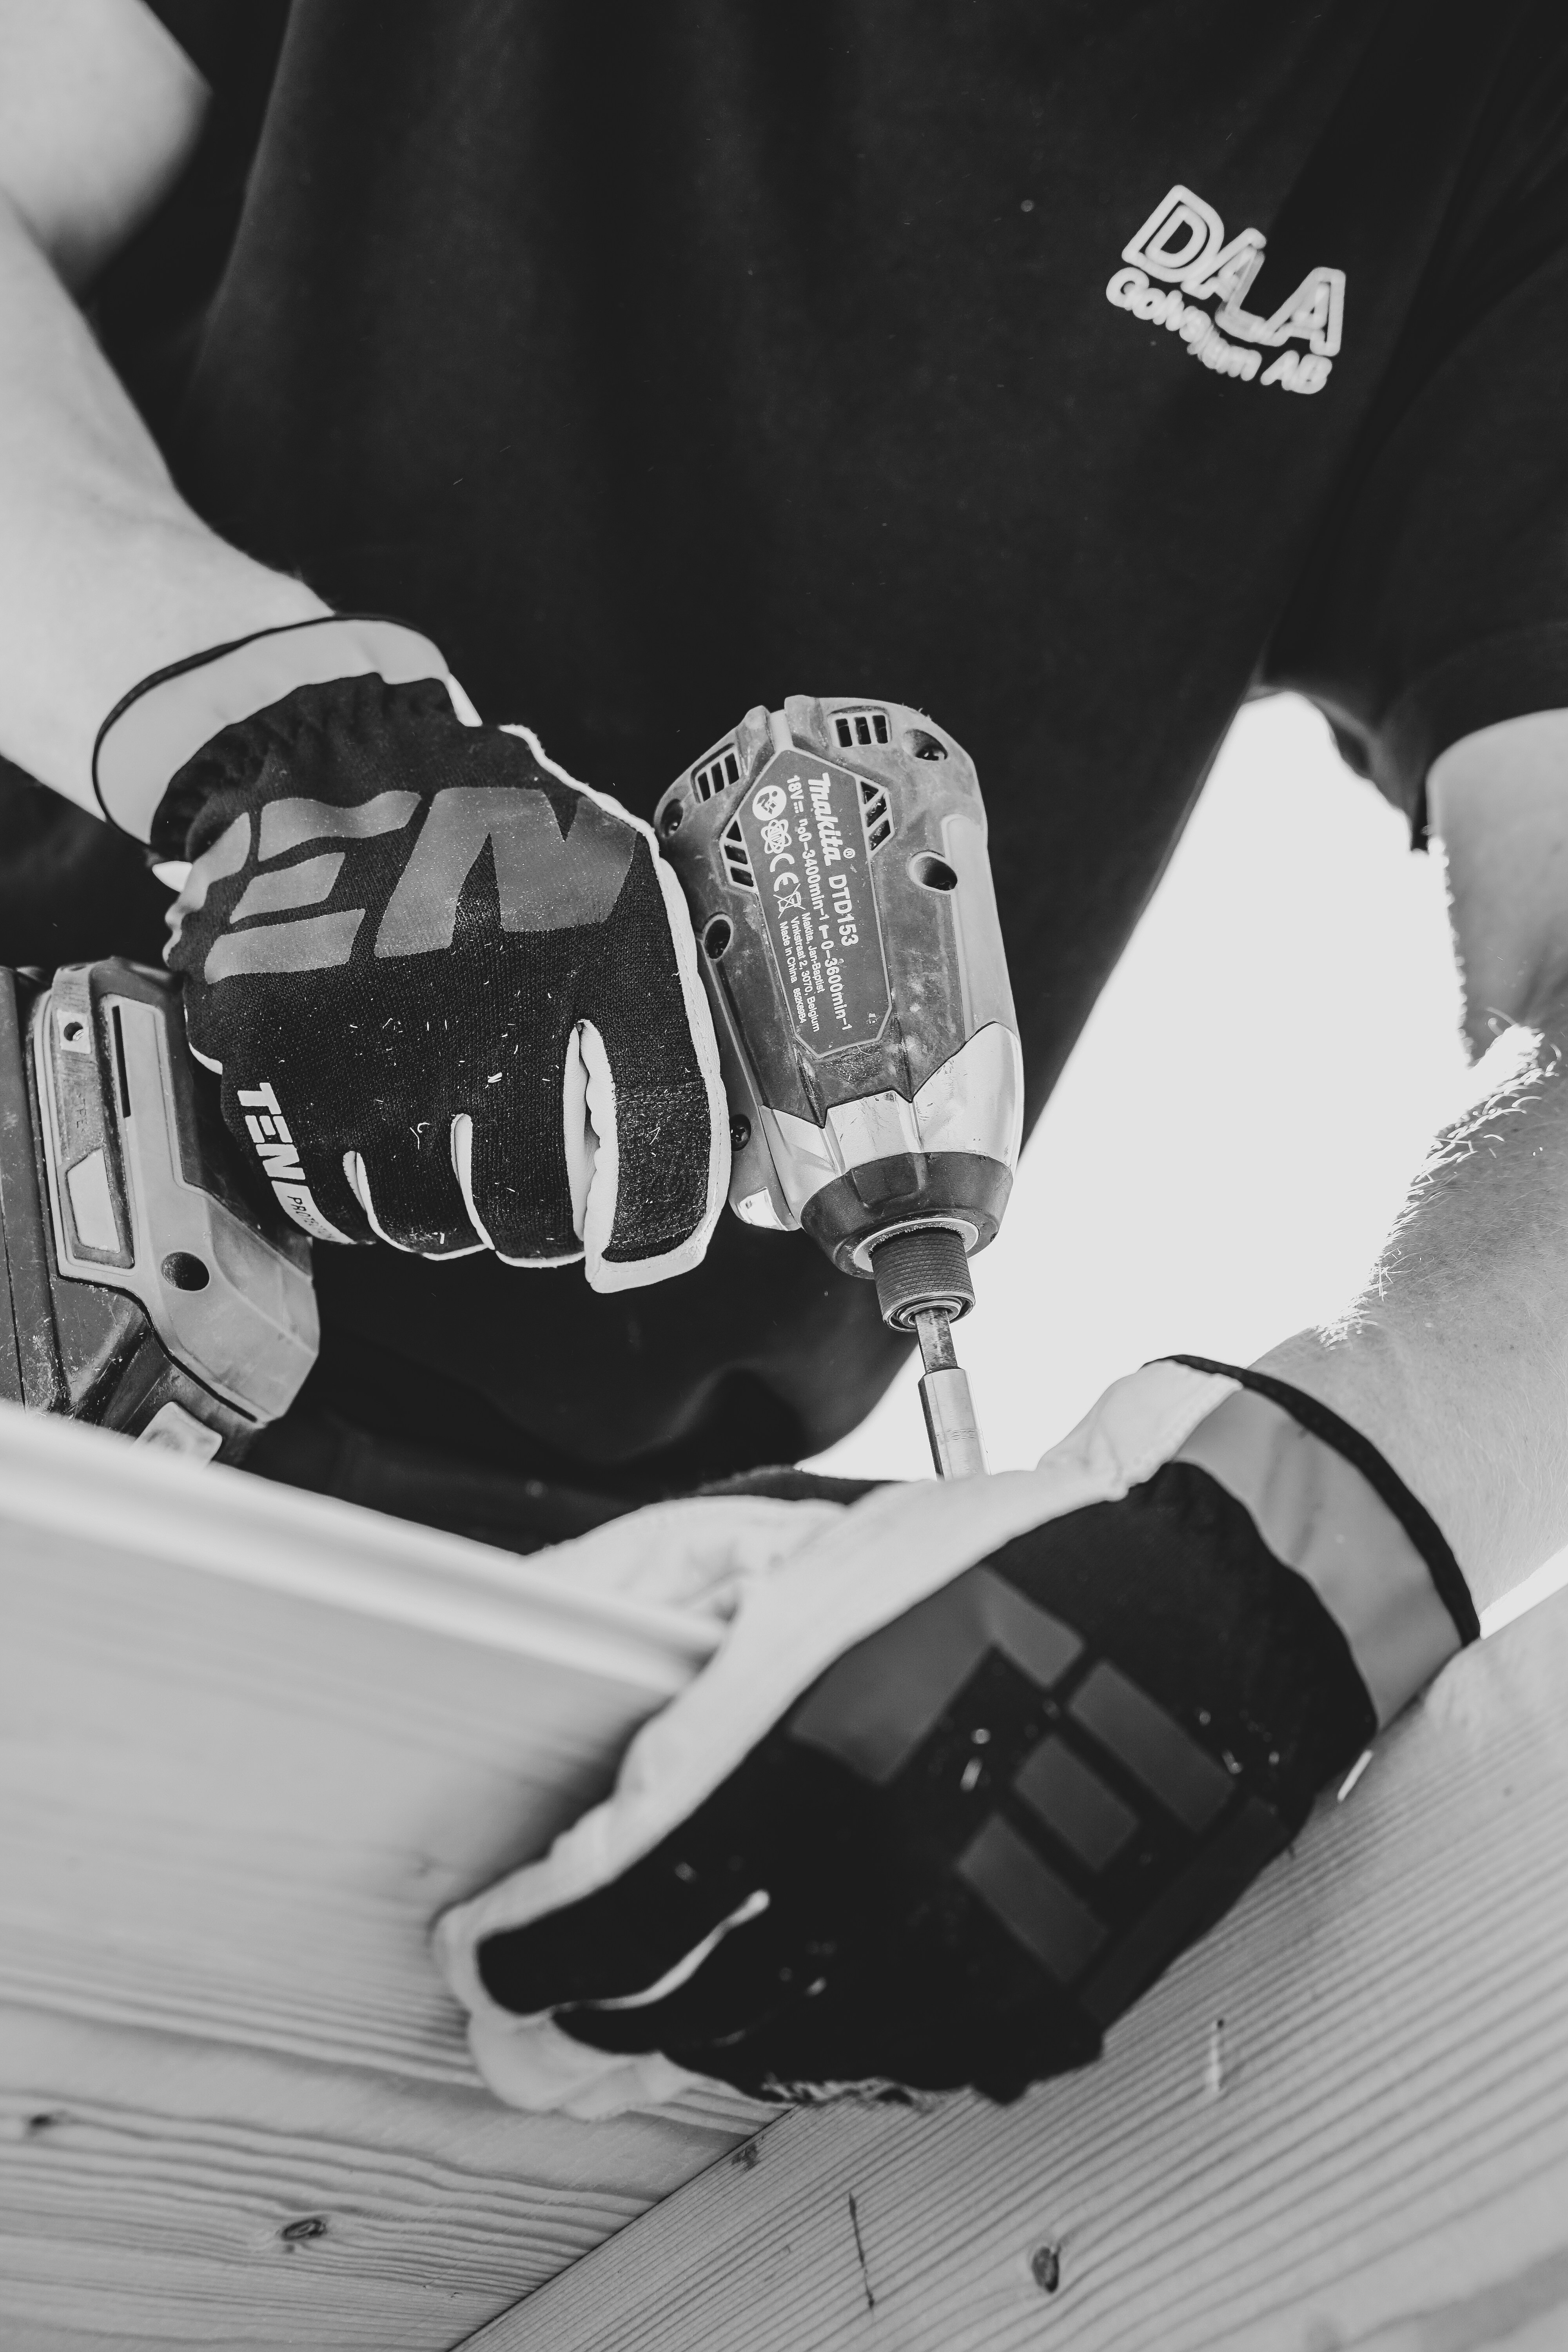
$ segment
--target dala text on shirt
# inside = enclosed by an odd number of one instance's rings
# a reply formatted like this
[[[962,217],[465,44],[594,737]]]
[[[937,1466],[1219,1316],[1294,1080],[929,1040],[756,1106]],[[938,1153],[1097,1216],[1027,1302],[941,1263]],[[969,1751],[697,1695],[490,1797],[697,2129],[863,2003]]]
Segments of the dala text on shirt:
[[[1345,282],[1344,271],[1323,265],[1313,267],[1290,296],[1267,319],[1247,311],[1242,302],[1262,266],[1267,242],[1264,233],[1247,226],[1227,242],[1223,221],[1215,210],[1181,183],[1174,184],[1122,251],[1123,267],[1113,275],[1106,289],[1108,301],[1145,321],[1181,334],[1191,353],[1214,372],[1248,381],[1261,374],[1261,385],[1303,394],[1317,393],[1326,383],[1342,341]],[[1258,346],[1272,347],[1278,354],[1266,368]],[[1220,308],[1212,315],[1198,304],[1218,296]],[[1305,353],[1289,346],[1300,340],[1309,344]]]

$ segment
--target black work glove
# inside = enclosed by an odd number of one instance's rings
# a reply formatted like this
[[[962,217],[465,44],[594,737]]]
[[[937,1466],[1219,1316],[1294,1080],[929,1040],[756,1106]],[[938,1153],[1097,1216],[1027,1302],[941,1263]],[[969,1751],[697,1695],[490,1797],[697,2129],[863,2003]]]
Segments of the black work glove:
[[[503,2097],[590,2116],[676,2095],[695,2074],[767,2097],[870,2083],[933,2090],[971,2084],[997,2101],[1095,2057],[1106,2028],[1226,1910],[1300,1827],[1316,1796],[1479,1627],[1462,1577],[1434,1523],[1373,1448],[1322,1406],[1262,1377],[1174,1360],[1122,1381],[1036,1472],[883,1491],[843,1511],[805,1503],[799,1543],[775,1526],[773,1559],[741,1559],[716,1660],[632,1742],[615,1793],[536,1862],[443,1918],[437,1945],[483,2073]],[[649,1528],[651,1555],[668,1551],[668,1524]]]
[[[586,1255],[589,1282],[606,1291],[680,1273],[702,1257],[727,1181],[728,1128],[712,1030],[685,908],[648,827],[553,768],[528,732],[463,723],[435,650],[402,660],[415,676],[319,676],[274,694],[304,654],[328,668],[343,635],[384,626],[331,621],[268,635],[149,683],[111,720],[99,746],[100,793],[112,814],[174,742],[184,753],[151,820],[153,848],[190,862],[165,959],[184,977],[188,1042],[200,1061],[222,1075],[224,1116],[298,1223],[321,1238],[389,1243],[437,1258],[492,1247],[507,1263],[552,1265]],[[264,699],[204,736],[199,729],[260,694]]]

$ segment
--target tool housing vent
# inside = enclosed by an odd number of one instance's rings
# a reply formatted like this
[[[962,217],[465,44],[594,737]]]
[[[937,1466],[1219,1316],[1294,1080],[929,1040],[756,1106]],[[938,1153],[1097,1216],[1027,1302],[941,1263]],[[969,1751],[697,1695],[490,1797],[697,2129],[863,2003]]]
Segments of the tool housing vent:
[[[864,709],[836,712],[832,719],[837,745],[842,749],[852,750],[858,745],[885,744],[889,743],[889,725],[886,712],[879,709],[868,708]]]
[[[720,846],[727,876],[732,885],[755,893],[756,883],[738,818],[726,827],[720,838]]]
[[[739,781],[741,771],[736,745],[731,741],[711,755],[701,764],[691,771],[692,787],[698,800],[704,803],[727,790]]]
[[[892,831],[892,819],[887,792],[882,787],[871,783],[862,778],[859,782],[868,849],[874,851],[889,838]]]

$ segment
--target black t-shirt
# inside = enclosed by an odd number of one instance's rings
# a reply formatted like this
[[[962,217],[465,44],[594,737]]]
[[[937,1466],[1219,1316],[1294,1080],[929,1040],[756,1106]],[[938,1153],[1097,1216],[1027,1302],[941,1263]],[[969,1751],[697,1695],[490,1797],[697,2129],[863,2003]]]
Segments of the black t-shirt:
[[[258,139],[237,227],[205,283],[175,195],[159,232],[188,274],[177,395],[142,349],[162,436],[185,491],[216,528],[347,606],[396,613],[436,635],[487,718],[530,719],[557,759],[646,814],[667,782],[750,705],[798,691],[881,694],[930,709],[974,753],[984,791],[1032,1099],[1037,1110],[1155,882],[1235,709],[1250,689],[1300,687],[1418,826],[1425,770],[1446,742],[1509,714],[1568,701],[1568,26],[1559,3],[1177,0],[850,0],[773,9],[718,0],[584,8],[574,0],[293,0],[276,68],[238,0],[171,0],[162,12],[222,92],[230,156]],[[897,1361],[868,1287],[834,1275],[807,1241],[752,1233],[726,1217],[704,1268],[658,1289],[596,1299],[580,1276],[318,1250],[327,1337],[320,1389],[357,1415],[536,1468],[657,1482],[821,1446],[860,1418]]]

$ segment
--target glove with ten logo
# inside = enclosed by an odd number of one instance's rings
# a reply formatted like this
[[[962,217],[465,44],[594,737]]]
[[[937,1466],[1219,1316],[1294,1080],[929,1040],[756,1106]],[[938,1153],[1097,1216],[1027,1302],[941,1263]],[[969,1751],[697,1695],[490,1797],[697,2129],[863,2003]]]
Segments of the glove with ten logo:
[[[112,714],[100,738],[95,779],[108,815],[191,870],[172,912],[168,965],[184,976],[188,1038],[196,1057],[221,1075],[226,1123],[258,1155],[289,1213],[318,1238],[387,1242],[436,1258],[492,1248],[507,1263],[549,1265],[584,1255],[595,1289],[626,1288],[681,1272],[702,1257],[727,1181],[727,1118],[686,908],[647,826],[552,766],[529,731],[479,725],[433,646],[395,625],[333,619],[247,639],[146,682]]]

